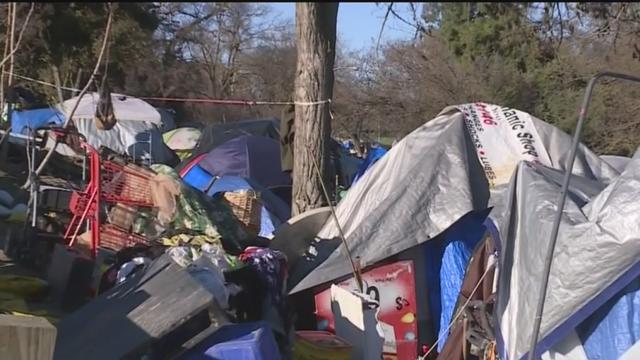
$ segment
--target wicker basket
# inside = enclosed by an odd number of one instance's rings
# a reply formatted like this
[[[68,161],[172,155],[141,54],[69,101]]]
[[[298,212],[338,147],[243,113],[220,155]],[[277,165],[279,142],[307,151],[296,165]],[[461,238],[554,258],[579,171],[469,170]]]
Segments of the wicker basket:
[[[254,236],[259,234],[261,222],[261,202],[259,193],[249,190],[245,191],[239,192],[226,192],[224,196],[225,200],[230,207],[234,215],[245,227],[250,234]]]

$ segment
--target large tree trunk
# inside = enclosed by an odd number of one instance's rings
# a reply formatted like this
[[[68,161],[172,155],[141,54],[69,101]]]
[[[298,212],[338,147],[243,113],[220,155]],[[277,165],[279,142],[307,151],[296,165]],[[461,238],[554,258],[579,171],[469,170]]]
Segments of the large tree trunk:
[[[338,3],[296,3],[297,71],[295,83],[295,102],[311,102],[331,99],[333,94],[334,75],[333,71],[335,56],[336,30]],[[330,113],[330,103],[318,105],[295,105],[295,122],[292,213],[296,215],[311,209],[327,205],[321,186],[321,183],[314,166],[314,159],[320,170],[327,190],[332,194],[332,181],[330,177],[329,145],[331,130]]]

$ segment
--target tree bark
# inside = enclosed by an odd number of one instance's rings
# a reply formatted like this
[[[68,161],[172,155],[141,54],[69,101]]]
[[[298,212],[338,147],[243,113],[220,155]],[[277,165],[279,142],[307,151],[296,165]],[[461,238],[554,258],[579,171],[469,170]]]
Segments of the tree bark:
[[[295,82],[295,101],[299,103],[319,101],[331,99],[333,94],[334,76],[333,70],[335,58],[336,30],[338,3],[296,3],[297,71]],[[327,205],[320,180],[314,166],[314,159],[322,174],[323,181],[329,194],[333,193],[329,158],[331,126],[329,103],[317,105],[296,104],[295,109],[295,122],[293,182],[292,214],[296,215],[305,211]]]

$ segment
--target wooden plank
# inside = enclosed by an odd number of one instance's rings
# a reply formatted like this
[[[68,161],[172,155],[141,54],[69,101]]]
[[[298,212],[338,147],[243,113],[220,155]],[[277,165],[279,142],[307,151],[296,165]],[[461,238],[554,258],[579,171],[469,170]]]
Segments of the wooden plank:
[[[53,356],[57,331],[55,327],[44,318],[40,317],[7,315],[0,315],[0,359],[23,360],[52,360]]]

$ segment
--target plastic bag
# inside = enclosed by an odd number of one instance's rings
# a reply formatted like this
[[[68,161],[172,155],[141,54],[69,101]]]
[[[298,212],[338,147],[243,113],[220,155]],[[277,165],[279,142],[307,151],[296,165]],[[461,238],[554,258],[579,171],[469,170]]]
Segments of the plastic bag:
[[[196,250],[190,247],[186,246],[180,246],[176,247],[168,248],[167,252],[173,260],[175,262],[179,265],[183,267],[187,267],[200,257]]]
[[[117,285],[127,280],[128,276],[139,266],[143,266],[143,269],[147,267],[151,261],[145,257],[137,257],[122,265],[117,273]]]
[[[213,294],[219,306],[223,309],[227,309],[228,307],[229,292],[225,286],[225,281],[221,270],[202,266],[196,264],[192,264],[187,269],[191,276],[196,280],[212,294]]]

